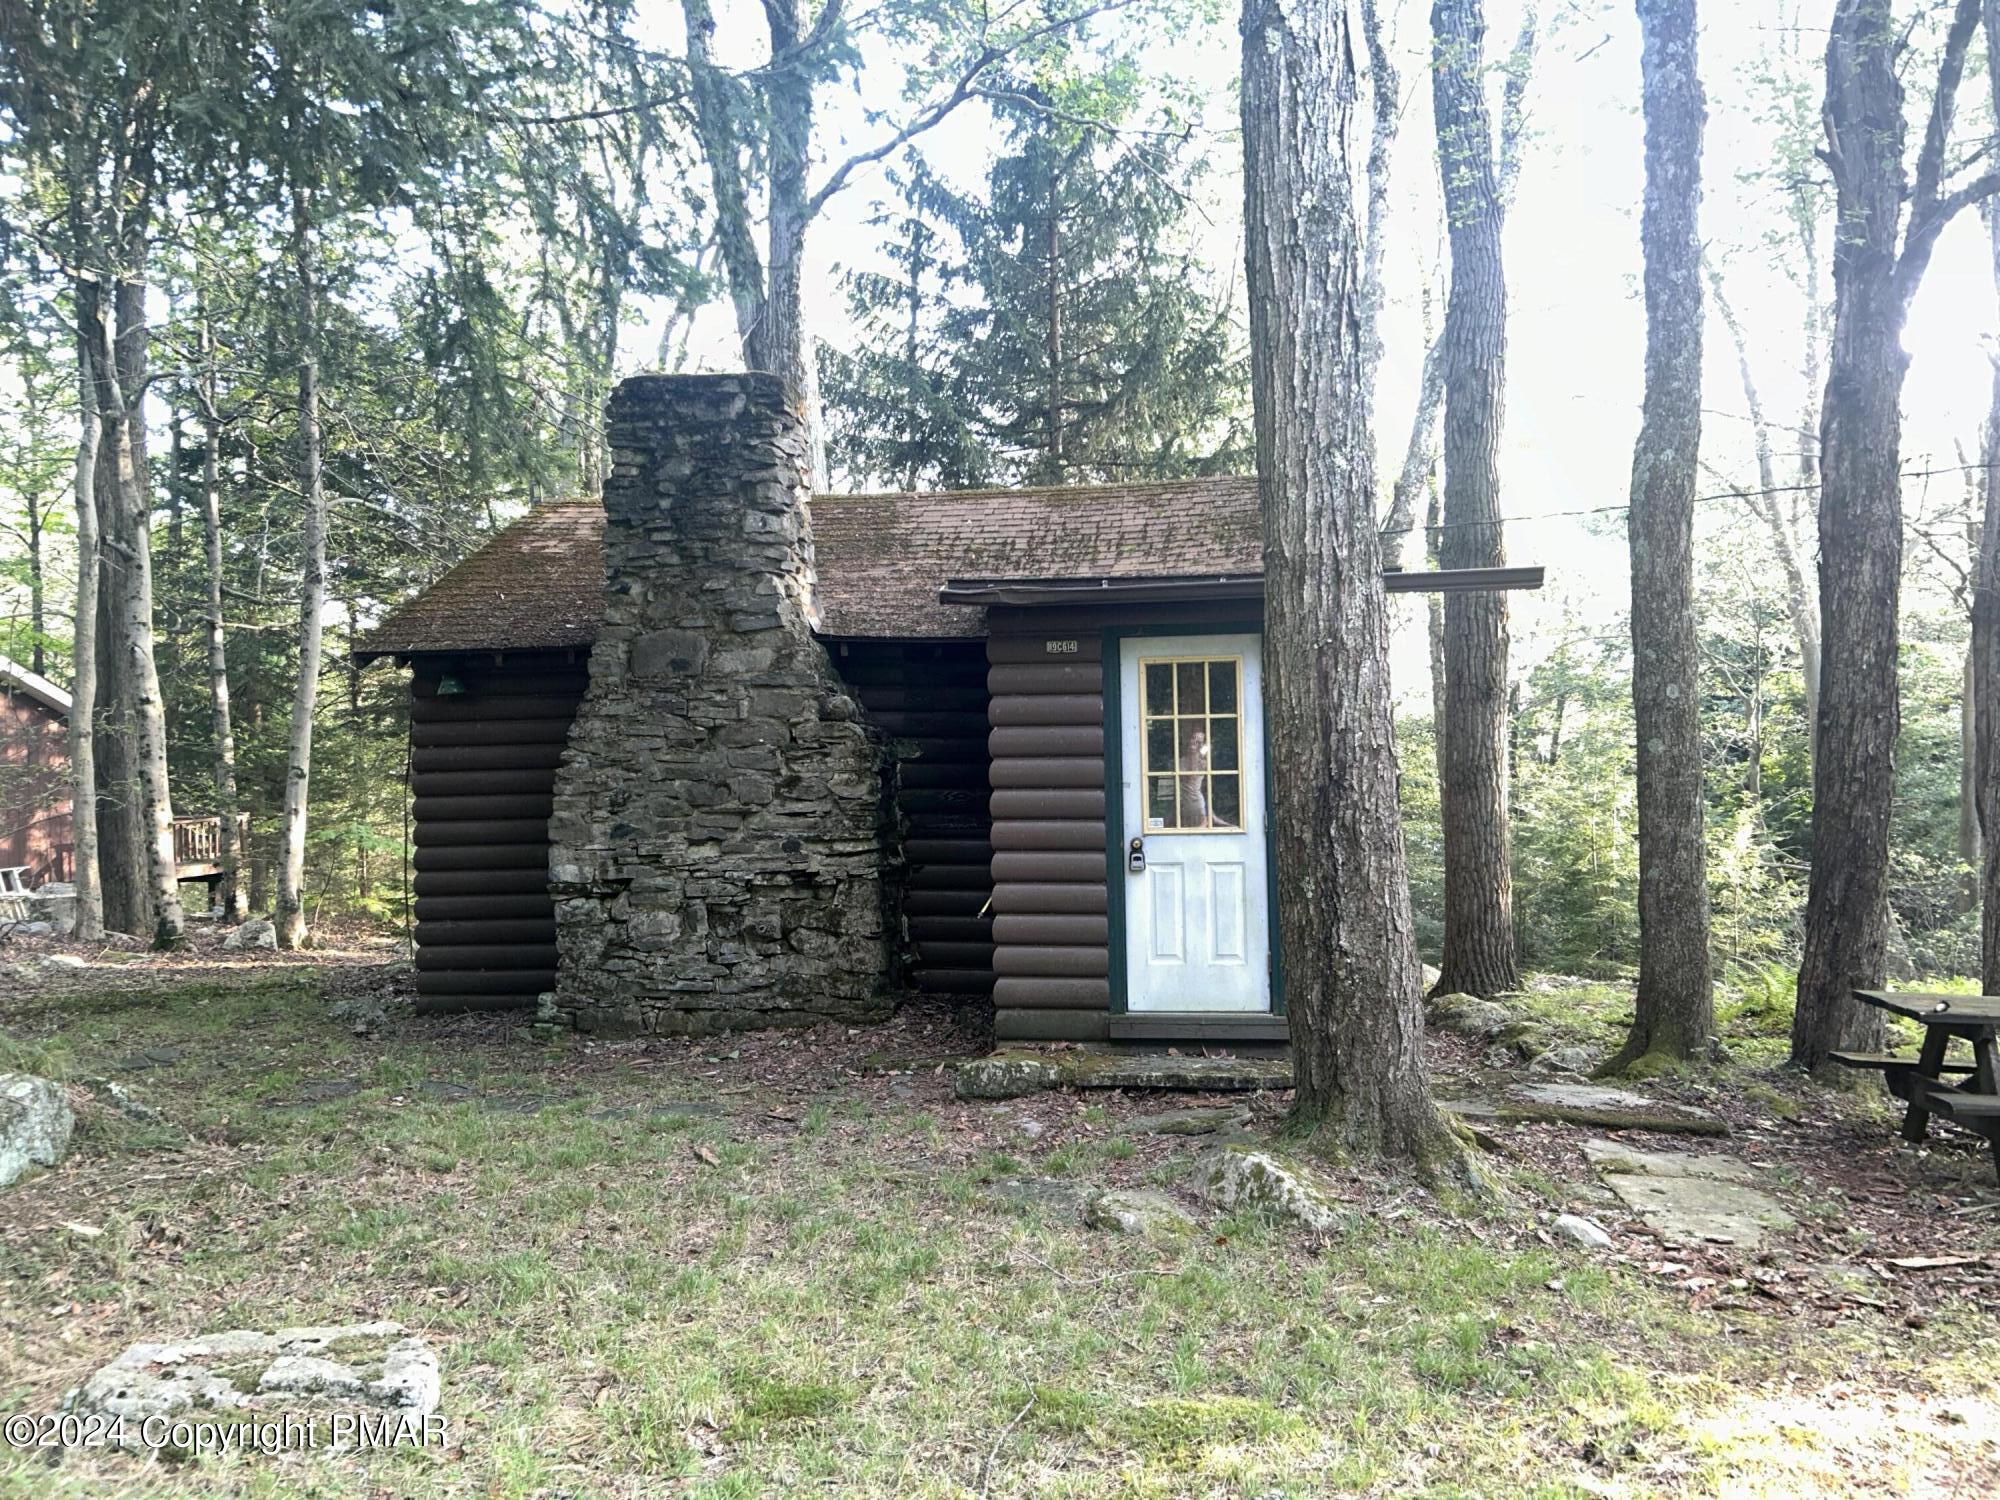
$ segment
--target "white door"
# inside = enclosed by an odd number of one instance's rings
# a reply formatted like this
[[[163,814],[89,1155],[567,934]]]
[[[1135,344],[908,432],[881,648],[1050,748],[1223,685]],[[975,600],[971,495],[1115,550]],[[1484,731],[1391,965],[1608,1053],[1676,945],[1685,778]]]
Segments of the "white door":
[[[1261,703],[1261,641],[1257,635],[1129,637],[1121,643],[1121,696],[1123,870],[1110,878],[1123,881],[1127,1002],[1129,1011],[1268,1012],[1271,1008],[1264,749]],[[1135,840],[1143,868],[1133,870]]]

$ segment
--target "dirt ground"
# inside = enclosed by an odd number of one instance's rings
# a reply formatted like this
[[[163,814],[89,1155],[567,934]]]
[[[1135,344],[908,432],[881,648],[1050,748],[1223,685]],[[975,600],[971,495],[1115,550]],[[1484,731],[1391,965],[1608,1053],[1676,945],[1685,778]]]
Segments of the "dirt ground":
[[[1643,1087],[1723,1117],[1726,1139],[1623,1135],[1645,1150],[1728,1150],[1798,1222],[1759,1251],[1670,1244],[1604,1194],[1578,1150],[1587,1128],[1484,1125],[1500,1205],[1443,1204],[1409,1183],[1319,1163],[1355,1226],[1331,1236],[1216,1212],[1189,1189],[1206,1138],[1158,1129],[1161,1114],[1213,1107],[1247,1112],[1251,1136],[1279,1138],[1289,1097],[1057,1092],[997,1103],[957,1100],[950,1065],[987,1047],[982,1020],[918,1002],[882,1025],[685,1040],[537,1039],[516,1016],[415,1017],[403,962],[361,933],[306,957],[224,954],[205,933],[185,955],[0,948],[0,1068],[38,1066],[70,1079],[82,1122],[71,1159],[0,1197],[0,1409],[41,1411],[135,1338],[387,1315],[440,1346],[453,1439],[442,1453],[154,1461],[0,1451],[0,1493],[479,1495],[1992,1494],[2000,1490],[2000,1194],[1987,1148],[1950,1132],[1910,1148],[1878,1090],[1826,1090],[1776,1065],[1771,1046],[1745,1032],[1726,1067]],[[1078,1196],[1109,1187],[1161,1188],[1199,1220],[1194,1239],[1165,1246],[1085,1228]],[[1498,1049],[1440,1034],[1428,1043],[1439,1095],[1487,1093],[1524,1066]],[[1536,1002],[1593,1037],[1616,1029],[1616,988],[1553,979]],[[1614,1237],[1610,1251],[1585,1252],[1551,1228],[1566,1210],[1590,1216]],[[161,1118],[116,1117],[88,1087],[115,1078]],[[358,1033],[326,1008],[368,996],[388,1018]],[[52,950],[89,958],[85,969],[47,967]]]

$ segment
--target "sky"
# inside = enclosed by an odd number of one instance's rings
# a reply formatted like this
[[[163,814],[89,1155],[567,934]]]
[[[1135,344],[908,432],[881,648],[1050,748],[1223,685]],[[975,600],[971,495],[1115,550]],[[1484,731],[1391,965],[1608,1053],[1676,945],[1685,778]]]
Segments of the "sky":
[[[1516,670],[1554,643],[1557,623],[1603,633],[1620,629],[1627,598],[1622,516],[1640,410],[1644,345],[1639,218],[1643,173],[1638,27],[1630,4],[1575,0],[1542,7],[1542,41],[1528,95],[1530,135],[1505,238],[1509,299],[1508,387],[1501,467],[1510,560],[1548,566],[1547,590],[1515,599]],[[1763,241],[1781,223],[1774,189],[1744,178],[1769,164],[1774,136],[1752,77],[1789,46],[1818,97],[1830,0],[1756,0],[1703,6],[1699,61],[1709,103],[1702,236],[1746,332],[1766,412],[1783,419],[1800,411],[1802,300]],[[1438,274],[1442,235],[1428,81],[1428,6],[1421,0],[1383,0],[1402,79],[1402,125],[1393,166],[1384,362],[1378,392],[1378,470],[1385,484],[1401,463],[1424,344],[1423,289]],[[1967,212],[1946,233],[1908,319],[1905,471],[1956,466],[1956,442],[1972,449],[1986,408],[1997,324],[1993,275],[1979,219]],[[1234,8],[1144,51],[1148,67],[1197,91],[1217,173],[1195,237],[1217,280],[1238,273],[1242,254]],[[838,346],[852,340],[839,269],[881,264],[867,216],[888,190],[879,173],[863,174],[814,226],[808,243],[807,318],[814,335]],[[1704,462],[1736,482],[1753,474],[1747,406],[1726,331],[1711,312],[1706,339]],[[894,74],[878,61],[821,102],[820,130],[828,158],[877,142],[885,126],[865,119],[861,99],[882,100]],[[981,180],[992,148],[983,110],[968,106],[920,143],[930,164],[966,186]],[[1421,701],[1429,690],[1419,612],[1410,609],[1398,634],[1393,671],[1403,695]],[[727,368],[739,359],[726,308],[700,318],[688,354],[693,368]],[[757,61],[755,13],[734,1],[721,9],[723,44],[745,62]],[[1503,58],[1519,25],[1520,0],[1490,3],[1488,57]],[[1960,138],[1985,130],[1984,78],[1975,66],[1963,89]],[[650,358],[658,329],[634,330],[633,358]],[[1717,499],[1700,509],[1704,532],[1729,520]],[[1958,491],[1955,472],[1927,481]],[[1703,495],[1723,488],[1714,475],[1703,475]]]

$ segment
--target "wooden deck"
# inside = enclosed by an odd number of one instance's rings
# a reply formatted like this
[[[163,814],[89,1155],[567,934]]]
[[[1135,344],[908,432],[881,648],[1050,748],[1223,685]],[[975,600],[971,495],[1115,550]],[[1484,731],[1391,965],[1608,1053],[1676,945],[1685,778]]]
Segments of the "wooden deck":
[[[177,880],[218,882],[223,876],[222,855],[222,820],[220,816],[175,818],[171,826]],[[240,859],[247,842],[249,814],[238,813],[235,846]]]

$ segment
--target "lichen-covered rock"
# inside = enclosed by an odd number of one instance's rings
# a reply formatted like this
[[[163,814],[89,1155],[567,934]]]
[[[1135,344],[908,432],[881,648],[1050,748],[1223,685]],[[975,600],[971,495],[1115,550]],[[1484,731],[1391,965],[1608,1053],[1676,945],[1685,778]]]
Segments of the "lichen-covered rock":
[[[140,1446],[139,1428],[150,1418],[258,1412],[373,1410],[422,1417],[436,1410],[442,1393],[437,1356],[429,1344],[392,1321],[361,1324],[229,1331],[182,1341],[135,1343],[66,1396],[63,1409],[74,1414],[125,1417],[127,1446]]]
[[[586,1031],[705,1034],[738,1028],[880,1018],[888,1010],[888,953],[881,887],[883,825],[880,739],[861,718],[812,627],[813,547],[807,507],[809,436],[796,404],[777,375],[636,376],[620,384],[608,406],[612,470],[604,487],[605,611],[590,662],[590,681],[556,779],[549,862],[560,955],[555,1011]]]
[[[1248,1209],[1275,1218],[1294,1221],[1317,1232],[1330,1233],[1343,1228],[1350,1215],[1304,1169],[1287,1163],[1267,1152],[1237,1147],[1223,1147],[1202,1157],[1196,1164],[1193,1184],[1200,1197],[1225,1209]]]
[[[1187,1234],[1196,1228],[1195,1221],[1180,1205],[1164,1193],[1142,1189],[1111,1189],[1098,1194],[1090,1200],[1085,1210],[1085,1223],[1092,1228],[1150,1239],[1171,1239]]]
[[[275,950],[278,946],[275,926],[269,919],[258,917],[253,917],[233,928],[224,939],[222,947],[229,950]]]
[[[1600,1055],[1596,1049],[1580,1045],[1564,1045],[1538,1054],[1530,1063],[1531,1071],[1588,1075],[1600,1062]]]
[[[16,1182],[33,1167],[54,1167],[66,1153],[74,1127],[74,1115],[62,1088],[49,1080],[21,1073],[0,1073],[0,1188]]]
[[[1475,1040],[1490,1040],[1500,1035],[1513,1019],[1510,1011],[1497,1003],[1466,994],[1454,993],[1434,998],[1426,1007],[1427,1025]]]
[[[1062,1070],[1052,1061],[1032,1055],[998,1053],[987,1057],[968,1059],[957,1063],[954,1072],[954,1090],[957,1098],[969,1100],[1001,1100],[1015,1098],[1059,1087],[1064,1080]]]

